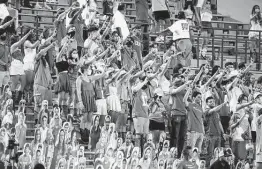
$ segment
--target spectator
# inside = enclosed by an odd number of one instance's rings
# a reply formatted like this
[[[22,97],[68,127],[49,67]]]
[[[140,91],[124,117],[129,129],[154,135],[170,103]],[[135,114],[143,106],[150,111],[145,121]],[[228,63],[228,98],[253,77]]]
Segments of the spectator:
[[[114,14],[113,19],[112,18],[113,24],[112,29],[116,31],[117,31],[118,34],[121,38],[121,40],[125,40],[129,35],[130,34],[127,24],[125,20],[124,14],[125,6],[122,4],[118,6],[117,10]]]
[[[188,129],[189,133],[188,138],[188,145],[194,147],[196,146],[197,147],[199,152],[201,152],[202,145],[204,137],[204,127],[203,118],[204,114],[201,105],[201,101],[202,97],[200,92],[194,91],[192,95],[192,103],[189,103],[187,100],[191,90],[188,90],[185,96],[184,100],[186,104],[188,111]]]
[[[190,26],[186,19],[185,13],[182,11],[178,13],[178,18],[179,20],[174,23],[174,24],[165,30],[160,33],[163,33],[171,31],[173,34],[173,42],[175,42],[175,47],[178,52],[182,52],[182,57],[181,59],[178,55],[177,58],[176,57],[178,63],[181,63],[186,66],[190,66],[190,61],[192,53],[192,44],[190,40],[190,31],[189,26]]]
[[[228,163],[225,159],[224,155],[224,151],[222,150],[220,151],[219,152],[219,159],[212,164],[210,168],[211,169],[230,169],[230,167]]]
[[[201,17],[202,25],[204,28],[202,29],[202,33],[203,37],[206,37],[203,39],[202,48],[200,50],[201,54],[200,55],[205,58],[208,50],[208,46],[207,46],[209,42],[209,38],[213,32],[212,27],[211,21],[213,17],[211,9],[211,1],[209,0],[207,0],[203,7],[201,11]]]
[[[23,149],[21,148],[23,148],[25,143],[26,143],[26,135],[27,125],[25,123],[25,114],[22,112],[21,111],[18,115],[18,122],[15,126],[16,131],[15,136],[16,136],[16,140],[19,144],[19,148]]]
[[[254,5],[251,12],[250,18],[250,22],[251,26],[249,34],[249,39],[252,40],[250,45],[251,51],[251,52],[255,54],[257,51],[258,46],[258,42],[259,36],[262,36],[258,32],[262,30],[261,26],[260,22],[261,24],[261,14],[260,7],[258,5]],[[253,57],[253,59],[256,59],[256,57]]]
[[[171,16],[170,15],[169,7],[166,2],[165,0],[159,0],[161,1],[156,0],[152,0],[152,5],[151,9],[153,17],[154,17],[154,22],[155,20],[157,25],[156,31],[158,32],[164,30],[164,28],[160,26],[163,25],[164,25],[168,23],[168,18],[169,20]]]

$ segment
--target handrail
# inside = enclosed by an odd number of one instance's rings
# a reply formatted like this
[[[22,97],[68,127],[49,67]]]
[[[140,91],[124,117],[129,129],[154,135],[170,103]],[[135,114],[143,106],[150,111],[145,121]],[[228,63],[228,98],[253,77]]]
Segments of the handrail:
[[[238,62],[239,60],[239,56],[245,56],[244,60],[247,61],[248,52],[247,54],[248,47],[248,43],[256,41],[258,40],[248,39],[250,38],[247,39],[248,35],[239,34],[239,32],[251,32],[249,29],[224,28],[218,27],[211,27],[213,28],[207,27],[202,27],[208,29],[212,29],[213,31],[218,30],[226,31],[236,32],[232,35],[233,34],[221,35],[214,35],[214,37],[209,37],[211,44],[212,62],[210,63],[214,63],[215,57],[215,49],[219,47],[222,52],[221,53],[221,61],[220,66],[223,67],[225,55],[224,57],[224,49],[226,49],[231,48],[235,50],[235,61]],[[40,24],[50,25],[54,23],[44,22],[42,22],[38,19],[44,16],[37,14],[31,17],[35,17],[35,22],[31,21],[30,23],[35,23],[37,28],[36,29],[40,28]],[[194,36],[194,39],[197,39],[197,43],[196,45],[197,51],[197,56],[199,52],[199,47],[200,45],[199,40],[202,38],[207,38],[203,36]],[[259,41],[261,44],[261,33],[262,31],[258,31],[252,30],[252,32],[257,32],[258,32],[259,36],[258,42]],[[229,41],[230,39],[231,43],[235,43],[235,45],[231,47],[224,44],[228,41]],[[157,36],[160,34],[156,33],[144,33],[146,35],[153,36]],[[260,56],[261,52],[260,46],[257,52],[254,54]],[[220,45],[215,45],[215,42],[219,42],[221,39],[221,47],[218,46]],[[197,60],[197,66],[199,66],[199,61],[200,59],[198,55]],[[164,39],[168,39],[173,37],[172,36],[165,36]],[[130,25],[134,24],[138,24],[138,22],[129,22]],[[237,46],[242,43],[246,46],[241,47]],[[18,22],[23,22],[24,23],[28,22],[29,24],[29,21],[25,21],[21,20]],[[239,50],[241,49],[245,49],[244,53]],[[260,57],[257,58],[258,62],[260,63]],[[256,70],[260,70],[260,66],[258,66]],[[244,25],[246,25],[242,23],[238,23],[236,24]],[[216,21],[211,21],[212,24],[212,22],[217,23]],[[25,17],[29,14],[24,14]],[[165,47],[166,46],[166,42],[164,42]],[[226,25],[226,22],[222,22],[220,23],[225,23]],[[150,23],[147,25],[151,25]],[[145,41],[143,42],[147,42],[149,41]],[[54,17],[49,17],[52,18]],[[223,37],[226,36],[228,37]]]

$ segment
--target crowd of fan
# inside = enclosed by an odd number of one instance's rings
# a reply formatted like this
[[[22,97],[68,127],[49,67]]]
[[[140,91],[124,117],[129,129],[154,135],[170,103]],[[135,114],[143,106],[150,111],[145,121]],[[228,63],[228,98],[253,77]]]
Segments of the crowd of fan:
[[[8,16],[2,19],[0,27],[0,85],[2,95],[0,99],[1,108],[0,151],[0,167],[4,165],[11,165],[19,169],[40,168],[51,169],[85,169],[90,161],[94,160],[94,167],[98,169],[149,169],[154,168],[165,169],[203,169],[207,168],[216,169],[227,169],[243,163],[248,168],[261,167],[261,134],[262,107],[261,78],[256,79],[250,71],[252,64],[226,62],[224,69],[208,61],[197,70],[191,70],[193,31],[189,28],[195,23],[199,34],[205,34],[207,38],[203,43],[200,54],[205,57],[207,51],[208,35],[212,33],[206,27],[210,26],[212,15],[210,8],[210,1],[200,0],[186,2],[185,10],[177,13],[177,21],[171,26],[164,30],[158,27],[159,21],[170,18],[168,8],[162,0],[152,2],[152,12],[150,16],[160,34],[171,32],[174,38],[163,47],[161,35],[149,46],[149,50],[146,56],[142,56],[144,43],[142,33],[147,25],[141,23],[129,28],[124,15],[125,5],[113,1],[105,0],[103,7],[103,15],[98,13],[96,2],[91,0],[88,4],[73,3],[69,9],[59,9],[54,23],[55,29],[44,29],[38,38],[33,29],[27,27],[21,39],[16,35],[15,18]],[[27,142],[26,136],[29,130],[26,124],[26,117],[30,116],[27,107],[34,105],[35,132],[32,142]],[[10,157],[18,152],[22,152],[17,161]],[[90,157],[90,152],[94,153],[95,158]],[[57,78],[53,84],[53,76]],[[54,98],[53,90],[58,98]],[[15,143],[20,143],[16,148]]]

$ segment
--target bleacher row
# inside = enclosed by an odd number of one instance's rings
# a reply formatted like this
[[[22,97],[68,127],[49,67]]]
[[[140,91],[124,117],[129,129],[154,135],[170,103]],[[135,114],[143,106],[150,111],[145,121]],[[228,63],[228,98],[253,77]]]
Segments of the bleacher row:
[[[250,54],[249,47],[250,42],[248,38],[248,34],[249,24],[238,22],[233,21],[229,16],[218,14],[214,14],[212,24],[214,31],[214,37],[210,41],[208,48],[208,55],[212,55],[214,60],[215,64],[223,66],[226,61],[240,62],[243,61],[248,62]],[[42,9],[33,9],[21,7],[18,11],[18,17],[19,15],[18,23],[21,25],[27,25],[31,27],[35,27],[39,32],[39,34],[44,27],[53,27],[53,23],[56,18],[56,12],[59,7],[67,8],[70,6],[67,4],[48,3],[48,5],[52,7],[52,10]],[[26,136],[27,141],[30,142],[33,140],[35,127],[33,106],[27,106],[26,117],[26,123],[28,128]],[[130,24],[130,28],[136,21],[136,11],[135,0],[124,0],[122,3],[126,4],[126,16],[127,20]],[[192,60],[192,68],[194,69],[198,67],[207,60],[205,60],[198,58]],[[95,152],[90,152],[86,151],[86,156],[90,165],[92,160]],[[195,45],[198,49],[201,43],[202,37],[195,36]],[[170,8],[173,14],[175,14],[176,7],[175,2],[169,2]],[[149,40],[152,41],[157,37],[157,34],[149,34]],[[102,10],[102,0],[97,0],[100,13]],[[171,21],[174,21],[175,19],[174,15],[171,15]],[[257,76],[260,72],[254,71]],[[51,112],[52,111],[50,106],[49,108]],[[260,49],[259,52],[260,55]]]

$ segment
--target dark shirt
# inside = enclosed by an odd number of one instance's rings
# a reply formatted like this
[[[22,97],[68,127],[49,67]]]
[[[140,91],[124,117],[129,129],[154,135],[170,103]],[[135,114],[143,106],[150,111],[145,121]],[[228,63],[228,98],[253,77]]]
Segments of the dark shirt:
[[[176,115],[186,115],[187,109],[186,111],[186,106],[183,100],[184,97],[186,93],[186,90],[183,90],[173,95],[172,96],[173,101],[172,110],[175,116]]]
[[[62,62],[57,62],[56,65],[58,73],[65,71],[67,71],[69,68],[69,63],[66,61],[60,61]]]
[[[216,161],[211,165],[210,169],[230,169],[230,165],[228,164],[229,163],[224,160],[220,160],[222,161],[218,160]]]
[[[1,44],[0,45],[0,60],[5,63],[8,63],[8,57],[9,51],[8,46]],[[7,71],[7,66],[3,65],[0,64],[0,71]]]
[[[139,21],[144,23],[148,23],[148,11],[149,7],[148,2],[147,0],[136,0],[136,17],[137,15],[136,21]]]
[[[207,126],[207,132],[209,135],[210,136],[219,136],[221,135],[221,131],[219,123],[220,123],[220,114],[219,116],[218,112],[212,112],[211,114],[207,115],[206,114]]]
[[[103,3],[103,13],[104,15],[113,16],[113,2],[112,1],[104,0]]]
[[[194,131],[200,133],[204,133],[203,120],[203,111],[201,106],[195,103],[189,103],[188,108],[187,106],[188,112],[188,120],[189,122],[188,127],[188,131]]]
[[[142,66],[142,48],[143,50],[140,38],[136,36],[133,36],[132,38],[134,41],[133,48],[135,52],[136,50],[137,56],[137,58],[140,66]]]

